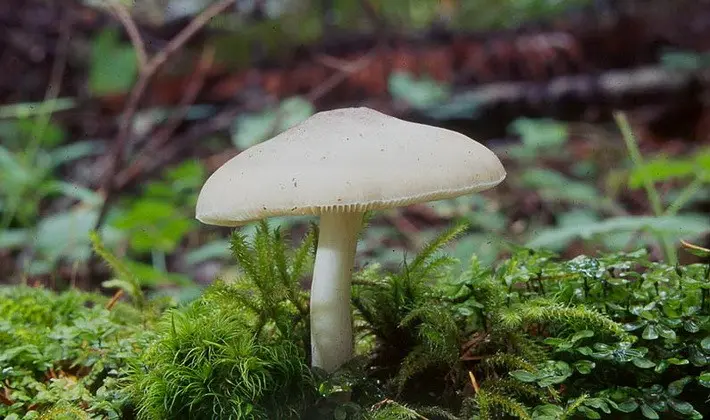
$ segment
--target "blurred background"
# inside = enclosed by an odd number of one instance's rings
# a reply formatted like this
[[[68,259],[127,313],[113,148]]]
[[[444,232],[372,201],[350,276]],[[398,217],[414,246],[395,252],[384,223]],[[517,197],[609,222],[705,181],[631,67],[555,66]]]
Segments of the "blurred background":
[[[368,106],[398,117],[458,130],[486,144],[500,156],[509,174],[505,183],[490,192],[375,214],[358,248],[358,264],[379,263],[394,267],[443,229],[460,220],[469,221],[471,230],[451,247],[451,253],[465,261],[474,253],[490,264],[520,246],[550,249],[564,256],[646,248],[658,259],[687,262],[690,254],[679,252],[680,239],[705,247],[710,240],[710,1],[701,0],[222,0],[63,1],[3,0],[0,4],[0,283],[42,284],[58,289],[74,286],[93,290],[109,279],[109,270],[92,256],[89,233],[96,228],[110,250],[129,263],[147,289],[187,301],[218,276],[229,278],[234,269],[228,246],[229,229],[202,225],[193,218],[197,193],[207,176],[229,158],[322,110],[350,106]],[[282,225],[296,242],[308,227],[309,218],[274,218],[270,223]]]

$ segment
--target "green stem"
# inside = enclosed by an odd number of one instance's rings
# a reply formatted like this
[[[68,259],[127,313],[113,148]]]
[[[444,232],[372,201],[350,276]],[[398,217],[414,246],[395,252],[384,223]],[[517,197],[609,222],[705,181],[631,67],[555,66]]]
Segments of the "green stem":
[[[73,98],[51,98],[39,103],[23,103],[0,106],[0,119],[11,119],[28,118],[48,113],[52,113],[60,111],[64,111],[75,108],[77,101]]]
[[[152,264],[154,268],[164,273],[167,273],[167,265],[166,256],[165,252],[161,250],[153,249],[151,253],[152,260]]]
[[[670,205],[665,211],[665,215],[672,216],[677,214],[693,197],[702,187],[705,181],[702,177],[696,177],[692,182],[682,189],[678,196]]]
[[[643,166],[644,162],[643,158],[639,149],[637,141],[626,115],[622,112],[614,112],[614,118],[622,134],[629,155],[634,167],[639,168]],[[646,172],[641,171],[643,185],[655,216],[661,216],[664,214],[661,197],[652,180]],[[668,238],[661,234],[657,235],[664,252],[667,262],[671,265],[677,264],[677,256],[674,248]]]

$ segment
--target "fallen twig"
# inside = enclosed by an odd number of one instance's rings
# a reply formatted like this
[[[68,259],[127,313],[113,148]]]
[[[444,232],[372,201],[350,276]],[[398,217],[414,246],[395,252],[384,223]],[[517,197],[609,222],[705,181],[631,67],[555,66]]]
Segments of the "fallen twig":
[[[212,65],[214,58],[214,47],[208,46],[204,50],[194,72],[179,104],[177,111],[172,114],[166,123],[161,126],[157,132],[151,135],[148,143],[141,152],[137,153],[138,159],[125,169],[119,172],[116,176],[115,181],[117,190],[128,184],[139,175],[154,157],[154,153],[169,140],[185,117],[189,110],[190,106],[195,100],[204,85],[207,72]]]
[[[98,232],[114,199],[113,194],[116,185],[115,177],[123,160],[124,151],[130,137],[132,123],[138,108],[139,103],[151,79],[162,66],[167,62],[171,55],[182,47],[202,28],[214,17],[228,8],[236,0],[223,0],[211,5],[195,18],[161,50],[147,62],[130,94],[113,148],[111,152],[102,187],[105,198],[103,204],[100,209],[94,229]]]
[[[105,306],[106,310],[111,310],[119,300],[124,294],[123,288],[116,291],[116,292]]]
[[[141,73],[145,70],[148,62],[148,57],[146,47],[138,28],[130,13],[123,4],[116,2],[109,2],[108,7],[114,17],[120,21],[124,28],[134,48],[138,63],[139,69]]]

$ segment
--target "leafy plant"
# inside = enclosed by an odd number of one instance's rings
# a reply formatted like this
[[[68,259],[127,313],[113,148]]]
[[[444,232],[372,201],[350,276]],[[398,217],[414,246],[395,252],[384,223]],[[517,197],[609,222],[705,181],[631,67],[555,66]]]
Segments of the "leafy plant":
[[[0,288],[0,374],[1,390],[0,417],[8,419],[35,418],[41,412],[47,418],[63,418],[59,415],[77,414],[71,418],[120,418],[128,407],[128,395],[121,385],[126,367],[141,349],[147,347],[152,335],[142,327],[140,314],[134,308],[99,295],[72,290],[59,294],[44,289],[16,286]]]
[[[617,114],[616,119],[623,136],[631,166],[622,176],[631,190],[643,189],[648,199],[651,214],[631,214],[609,194],[604,194],[601,189],[588,179],[573,178],[555,170],[544,168],[528,168],[511,181],[518,187],[535,191],[553,211],[558,225],[552,227],[544,226],[535,228],[533,236],[526,241],[526,246],[538,249],[546,248],[560,251],[566,248],[573,240],[580,239],[602,244],[612,251],[634,248],[656,242],[660,243],[668,262],[673,265],[677,260],[677,251],[672,244],[680,239],[698,237],[710,230],[710,224],[705,216],[684,210],[707,190],[710,164],[707,150],[701,149],[688,158],[671,158],[662,156],[646,161],[641,155],[634,135],[628,122],[622,114]],[[511,128],[521,135],[523,144],[513,149],[513,155],[522,165],[545,149],[545,142],[556,144],[564,139],[564,132],[561,127],[550,122],[520,120]],[[671,190],[663,197],[657,184],[663,184],[664,190]]]
[[[553,253],[512,247],[510,257],[495,267],[484,267],[475,256],[461,275],[454,275],[457,261],[439,250],[467,228],[461,224],[436,237],[414,258],[405,260],[400,270],[389,272],[372,265],[355,276],[353,303],[357,310],[358,356],[333,374],[309,369],[308,296],[300,283],[313,258],[316,233],[313,229],[295,250],[289,251],[282,233],[261,222],[250,239],[241,232],[232,237],[232,250],[240,265],[241,276],[233,283],[216,282],[199,300],[164,313],[155,332],[149,330],[161,305],[141,303],[140,279],[119,284],[143,310],[110,302],[88,308],[78,292],[48,297],[40,293],[37,304],[23,298],[28,288],[8,289],[18,297],[0,301],[0,314],[11,314],[0,326],[0,342],[9,350],[2,353],[11,368],[2,371],[14,402],[0,408],[17,415],[36,409],[68,414],[79,410],[91,416],[128,410],[142,418],[331,418],[354,419],[403,418],[483,419],[504,417],[542,419],[613,416],[698,418],[708,413],[705,403],[710,385],[710,267],[706,265],[671,266],[650,261],[644,251],[560,260]],[[141,276],[95,244],[121,280]],[[105,392],[89,386],[101,372]],[[36,332],[47,327],[58,330],[46,336]],[[53,370],[55,377],[45,385],[45,375]],[[702,247],[687,245],[695,252],[704,252]],[[111,317],[120,310],[120,322]]]
[[[616,113],[615,118],[621,131],[631,160],[634,166],[634,171],[631,179],[632,185],[643,186],[654,215],[658,217],[665,215],[670,216],[676,215],[686,203],[699,191],[702,186],[710,181],[710,156],[707,152],[699,154],[697,161],[690,164],[686,162],[678,162],[674,165],[667,166],[665,171],[653,171],[654,166],[658,169],[658,164],[650,166],[645,162],[639,150],[635,136],[627,119],[623,113]],[[679,195],[674,202],[664,209],[661,195],[655,185],[656,182],[674,176],[683,175],[688,176],[690,171],[694,171],[694,179]],[[657,236],[663,247],[665,256],[670,264],[675,264],[677,260],[676,250],[670,244],[669,238],[663,235]]]
[[[12,250],[33,249],[36,255],[23,269],[30,274],[41,274],[49,272],[60,258],[75,260],[85,257],[88,250],[88,224],[94,216],[95,207],[102,201],[98,194],[78,184],[57,179],[58,171],[66,165],[80,159],[96,155],[102,151],[101,143],[92,142],[75,142],[64,146],[65,134],[63,130],[49,121],[49,115],[44,111],[33,119],[22,118],[9,122],[4,127],[8,132],[2,136],[7,138],[0,147],[0,182],[4,186],[0,191],[0,248]],[[43,218],[42,210],[51,202],[58,199],[67,199],[78,204],[67,211],[53,214]],[[112,232],[105,232],[111,238]]]
[[[3,141],[4,146],[0,146],[0,181],[3,185],[0,195],[0,227],[4,230],[12,226],[21,227],[31,227],[39,216],[39,203],[50,197],[65,196],[89,204],[95,204],[100,201],[94,192],[78,185],[56,179],[56,170],[60,167],[81,158],[94,155],[101,152],[101,147],[97,143],[83,142],[61,145],[65,135],[62,129],[48,122],[45,130],[37,133],[32,125],[33,120],[21,119],[14,122],[14,127],[10,128],[11,132],[5,135],[11,140]],[[37,144],[34,148],[22,145]],[[17,147],[12,147],[15,142]]]
[[[163,173],[162,179],[152,182],[145,186],[142,194],[128,202],[125,210],[111,221],[111,225],[117,229],[124,231],[128,235],[130,248],[137,254],[149,252],[155,250],[165,253],[173,252],[180,242],[188,232],[196,227],[196,222],[192,214],[199,189],[205,178],[204,167],[196,161],[187,161],[176,167],[168,169]]]

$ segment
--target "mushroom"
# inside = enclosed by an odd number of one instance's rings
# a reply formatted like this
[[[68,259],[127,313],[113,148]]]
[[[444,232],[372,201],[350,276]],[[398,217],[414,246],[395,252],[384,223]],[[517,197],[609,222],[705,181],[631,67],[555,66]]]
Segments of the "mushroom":
[[[284,215],[316,215],[320,217],[318,244],[316,253],[310,299],[312,366],[333,372],[353,356],[353,332],[351,302],[351,280],[357,241],[365,212],[454,197],[491,188],[502,182],[506,174],[502,164],[493,152],[481,144],[457,132],[398,119],[367,108],[345,108],[317,113],[303,122],[262,143],[243,151],[215,171],[204,184],[197,201],[196,216],[203,223],[226,226],[236,226],[268,217]]]

